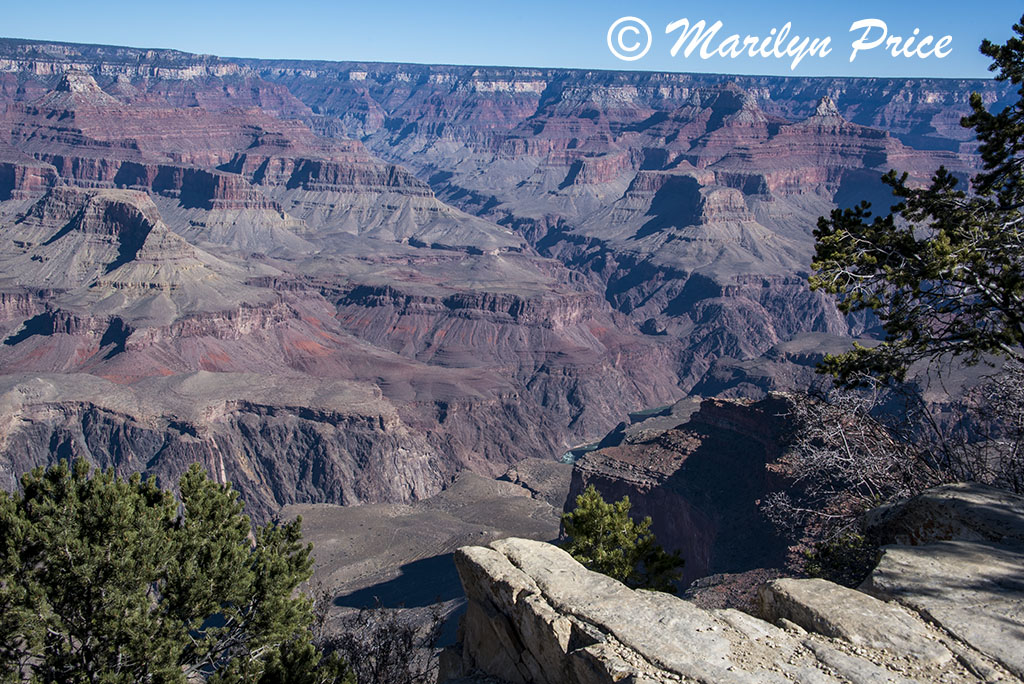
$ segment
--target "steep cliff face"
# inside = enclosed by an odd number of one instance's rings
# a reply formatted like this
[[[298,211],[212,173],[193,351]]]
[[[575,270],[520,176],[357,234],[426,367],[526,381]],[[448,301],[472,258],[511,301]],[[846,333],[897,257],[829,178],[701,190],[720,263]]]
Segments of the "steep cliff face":
[[[308,378],[200,372],[125,387],[84,374],[3,376],[0,392],[0,459],[5,487],[13,486],[16,476],[33,467],[52,463],[55,458],[81,458],[124,475],[138,471],[155,475],[171,486],[193,461],[202,462],[219,481],[232,481],[241,492],[250,513],[264,519],[287,503],[322,501],[350,504],[372,501],[406,501],[432,494],[456,471],[455,463],[403,423],[392,405],[373,386],[334,382],[311,383]]]
[[[56,184],[57,180],[57,172],[51,165],[38,161],[12,148],[5,148],[0,145],[0,201],[28,199]]]
[[[689,399],[648,419],[610,433],[598,448],[575,460],[572,482],[566,505],[568,511],[586,487],[592,485],[609,501],[628,496],[632,504],[631,515],[652,517],[652,529],[664,547],[681,551],[685,560],[683,585],[713,573],[742,572],[763,567],[782,567],[787,544],[758,510],[758,501],[774,488],[764,465],[779,456],[786,401],[774,397],[755,403],[706,399],[695,411]]]

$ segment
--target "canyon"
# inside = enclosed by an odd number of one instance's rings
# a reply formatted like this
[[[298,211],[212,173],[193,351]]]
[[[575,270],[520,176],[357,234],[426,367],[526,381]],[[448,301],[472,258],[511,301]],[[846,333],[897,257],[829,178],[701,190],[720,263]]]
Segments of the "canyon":
[[[0,487],[14,490],[22,472],[63,459],[83,459],[124,476],[140,472],[169,487],[197,460],[220,482],[231,482],[257,522],[303,516],[306,537],[316,545],[315,586],[330,595],[329,625],[374,602],[422,621],[438,606],[449,619],[445,674],[453,679],[481,671],[538,681],[679,680],[697,667],[662,643],[651,647],[629,610],[682,611],[666,621],[724,658],[697,668],[713,681],[743,681],[746,673],[874,681],[887,673],[910,674],[906,661],[857,652],[848,634],[824,633],[801,586],[775,583],[759,597],[748,590],[784,565],[787,543],[759,512],[759,500],[780,485],[766,465],[778,457],[786,428],[784,392],[813,386],[821,357],[879,333],[871,317],[841,315],[831,298],[807,288],[817,217],[868,198],[881,212],[893,202],[878,178],[894,167],[921,184],[942,164],[964,182],[978,169],[977,145],[959,122],[974,91],[992,108],[1012,101],[1011,87],[987,80],[802,78],[225,58],[166,50],[0,39]],[[609,499],[630,496],[635,514],[649,515],[659,540],[686,557],[682,587],[697,579],[686,608],[597,579],[546,543],[558,539],[560,514],[591,483]],[[1020,676],[1020,664],[981,631],[950,636],[919,620],[933,605],[880,606],[836,588],[835,603],[878,612],[908,630],[929,674],[956,660],[949,682]],[[914,548],[889,552],[869,593],[891,599],[902,591],[891,564],[913,562]],[[723,606],[762,604],[769,624]],[[592,595],[585,601],[560,582],[566,576]],[[600,612],[612,604],[626,606],[619,623]],[[895,543],[909,543],[900,525],[889,522]],[[764,640],[783,645],[783,660],[764,649]]]
[[[405,504],[435,496],[466,471],[493,479],[527,458],[555,459],[568,450],[607,435],[629,412],[672,405],[688,396],[752,398],[809,383],[819,354],[874,332],[872,320],[841,315],[829,298],[806,288],[816,217],[866,197],[888,206],[878,176],[894,167],[923,182],[940,163],[965,180],[977,167],[976,144],[958,122],[973,90],[990,106],[1010,102],[1010,88],[993,81],[801,78],[242,59],[160,50],[1,39],[0,61],[0,481],[12,488],[19,472],[63,458],[82,458],[124,474],[146,471],[171,484],[192,460],[239,488],[253,515],[265,520],[289,505]],[[688,463],[700,463],[700,430],[653,438],[693,441]],[[626,444],[614,458],[627,463],[639,446]],[[711,405],[696,414],[710,428]]]

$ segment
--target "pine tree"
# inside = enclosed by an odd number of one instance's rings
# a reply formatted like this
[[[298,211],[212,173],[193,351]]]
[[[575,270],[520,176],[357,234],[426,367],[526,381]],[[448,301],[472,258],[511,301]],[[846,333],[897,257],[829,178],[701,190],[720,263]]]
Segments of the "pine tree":
[[[0,493],[0,675],[19,682],[27,675],[46,682],[183,682],[214,677],[217,681],[346,682],[344,665],[322,657],[310,647],[311,602],[295,590],[311,574],[310,547],[301,543],[301,521],[265,525],[253,531],[236,493],[227,485],[217,485],[195,464],[180,478],[180,499],[137,474],[124,481],[108,470],[91,473],[88,465],[81,461],[34,470],[22,477],[22,494]],[[266,673],[281,672],[284,667],[290,676],[261,679]]]
[[[971,365],[992,354],[1024,360],[1024,94],[1024,18],[1012,28],[1017,35],[1002,46],[984,40],[980,50],[994,60],[989,70],[998,71],[996,78],[1018,85],[1019,101],[994,114],[987,111],[978,93],[971,95],[972,114],[961,121],[977,133],[984,170],[973,179],[973,194],[959,189],[957,178],[940,166],[927,188],[911,187],[907,174],[888,173],[882,180],[891,187],[898,202],[888,215],[873,217],[868,203],[819,218],[811,286],[838,295],[842,312],[871,311],[879,317],[887,336],[881,344],[870,348],[859,345],[844,355],[828,357],[822,368],[848,384],[857,384],[869,377],[902,380],[912,363],[956,357]]]
[[[587,568],[607,575],[633,588],[644,588],[671,593],[675,592],[674,584],[680,577],[680,569],[684,562],[678,552],[668,553],[657,542],[651,529],[651,517],[645,517],[638,523],[629,516],[631,504],[627,495],[615,503],[607,503],[592,484],[577,499],[574,511],[563,514],[562,521],[565,533],[569,538],[564,547],[573,557]]]

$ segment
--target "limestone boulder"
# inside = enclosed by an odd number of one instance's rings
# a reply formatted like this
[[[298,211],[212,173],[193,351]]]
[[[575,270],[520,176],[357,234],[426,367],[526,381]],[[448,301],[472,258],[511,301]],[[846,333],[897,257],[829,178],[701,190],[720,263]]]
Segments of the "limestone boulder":
[[[867,646],[896,653],[904,653],[925,664],[940,665],[949,661],[953,654],[939,642],[936,633],[917,616],[894,603],[887,603],[862,592],[820,579],[797,579],[787,578],[773,581],[763,585],[759,594],[762,617],[774,623],[784,618],[808,631],[845,640],[855,646]]]

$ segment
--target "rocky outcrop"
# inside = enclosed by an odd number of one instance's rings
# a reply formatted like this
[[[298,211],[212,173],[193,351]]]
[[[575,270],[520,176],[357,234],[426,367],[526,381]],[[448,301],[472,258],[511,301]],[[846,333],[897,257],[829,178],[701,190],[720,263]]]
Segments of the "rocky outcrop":
[[[779,579],[761,587],[759,618],[731,609],[705,609],[667,594],[632,590],[603,575],[586,570],[562,550],[547,544],[519,538],[459,549],[454,559],[470,606],[461,622],[459,643],[443,655],[440,681],[483,681],[486,675],[511,683],[692,682],[943,682],[1022,681],[1020,653],[1024,653],[1024,588],[1010,576],[1020,562],[1016,536],[1003,537],[1003,543],[945,540],[926,547],[888,546],[879,567],[860,591],[817,579]],[[957,508],[970,508],[983,498],[998,505],[1001,521],[985,530],[1024,529],[1020,497],[975,487],[941,488],[924,496],[959,502]],[[902,507],[913,516],[920,502],[910,501]],[[961,545],[975,544],[970,553]]]
[[[10,225],[1,227],[0,231],[11,243],[11,247],[0,249],[0,260],[6,274],[21,283],[62,289],[89,288],[94,292],[113,289],[145,294],[155,290],[171,291],[221,287],[228,293],[224,276],[235,270],[213,256],[193,246],[167,228],[151,198],[142,192],[125,190],[84,190],[72,187],[54,187]]]
[[[760,513],[757,502],[776,486],[764,465],[777,458],[785,425],[786,401],[778,396],[754,403],[722,400],[705,400],[696,411],[688,399],[659,414],[613,432],[594,450],[576,460],[566,510],[572,509],[575,499],[587,486],[594,485],[607,501],[629,496],[633,515],[652,517],[652,529],[666,548],[680,550],[686,560],[683,585],[710,574],[743,572],[754,568],[782,566],[787,544]]]
[[[103,107],[118,106],[120,102],[102,90],[88,71],[74,70],[64,72],[54,90],[38,101],[38,105],[48,109],[69,111],[84,107]]]
[[[219,482],[233,482],[254,517],[266,520],[285,504],[319,502],[351,505],[368,502],[406,502],[433,494],[455,474],[456,464],[403,422],[395,409],[375,387],[346,382],[311,382],[298,378],[200,372],[186,376],[156,379],[128,388],[87,375],[3,376],[0,380],[0,487],[13,487],[20,474],[34,467],[48,465],[58,458],[84,459],[98,467],[113,468],[121,477],[138,471],[153,475],[171,487],[194,460],[202,463]]]
[[[829,626],[813,632],[814,622],[805,620],[811,630],[783,617],[784,629],[735,610],[704,610],[671,595],[631,590],[609,578],[586,570],[557,547],[520,539],[506,539],[484,547],[465,547],[456,554],[456,564],[470,605],[460,627],[460,645],[443,655],[441,681],[479,673],[510,682],[589,683],[626,681],[649,682],[839,682],[984,681],[961,664],[943,643],[944,634],[917,616],[854,591],[841,589]],[[856,628],[865,618],[860,611],[874,607],[899,630],[881,635],[873,627],[853,643],[833,634]]]
[[[926,491],[907,502],[876,508],[867,514],[865,523],[870,532],[891,543],[913,546],[924,546],[939,541],[954,539],[1024,546],[1024,529],[1019,525],[1024,516],[1024,498],[1012,496],[1001,490],[974,484],[954,484]]]
[[[1024,498],[979,484],[957,484],[932,489],[904,503],[875,510],[867,519],[867,530],[886,543],[881,561],[859,589],[881,599],[895,601],[941,625],[952,636],[993,659],[1020,678],[1024,678],[1024,585],[1020,572],[1024,564]],[[977,667],[989,672],[983,662]]]

